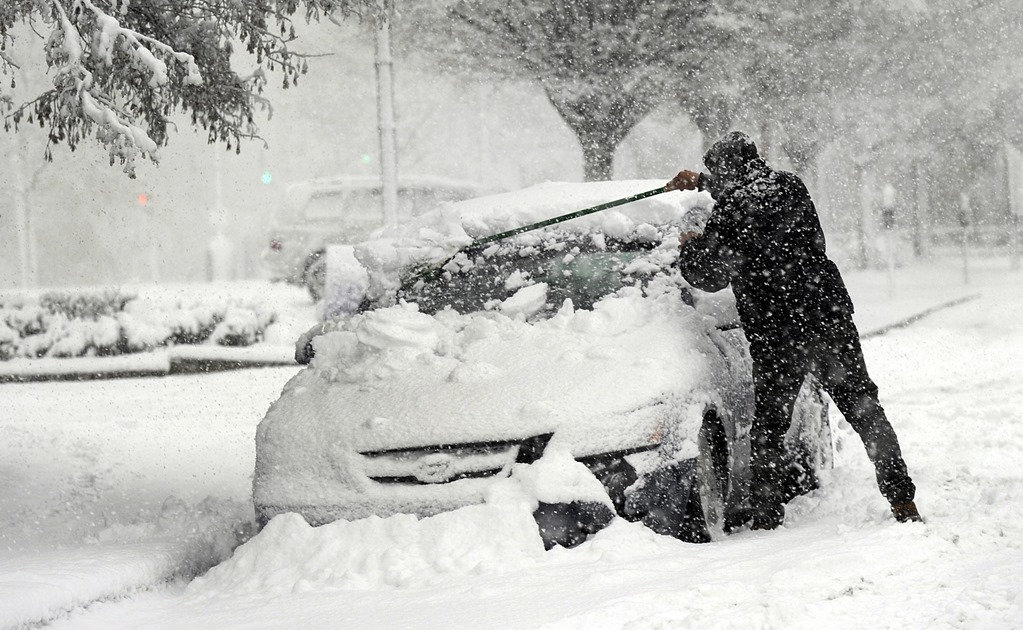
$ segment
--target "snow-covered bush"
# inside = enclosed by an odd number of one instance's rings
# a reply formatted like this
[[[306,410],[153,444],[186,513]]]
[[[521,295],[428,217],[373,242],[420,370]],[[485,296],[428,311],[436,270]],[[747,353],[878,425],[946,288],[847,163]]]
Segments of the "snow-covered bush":
[[[148,351],[163,346],[210,343],[227,346],[248,346],[263,340],[266,328],[277,321],[277,313],[262,303],[223,298],[185,300],[180,298],[152,299],[115,291],[79,292],[50,292],[37,298],[20,297],[0,299],[0,360],[19,358],[105,356]]]
[[[114,290],[106,290],[93,293],[52,292],[42,295],[39,299],[39,304],[42,309],[52,313],[65,315],[69,319],[95,319],[101,316],[111,316],[123,310],[127,303],[137,297],[133,294],[129,294]]]
[[[7,360],[14,357],[16,352],[16,344],[20,338],[17,332],[8,325],[6,321],[0,318],[0,360]]]
[[[248,346],[260,340],[267,323],[262,323],[257,313],[251,310],[231,306],[227,311],[222,321],[221,320],[211,334],[215,344],[227,346]]]

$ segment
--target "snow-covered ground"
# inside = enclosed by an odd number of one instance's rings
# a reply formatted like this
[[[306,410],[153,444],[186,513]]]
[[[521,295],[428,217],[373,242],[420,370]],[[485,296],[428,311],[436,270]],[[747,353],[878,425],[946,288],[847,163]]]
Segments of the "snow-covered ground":
[[[309,528],[297,518],[280,517],[228,557],[237,541],[248,538],[254,427],[296,368],[275,368],[209,375],[90,382],[0,384],[0,628],[45,621],[62,628],[214,627],[487,628],[819,628],[1023,628],[1023,295],[1023,274],[1009,272],[1005,259],[974,260],[970,285],[963,284],[958,261],[935,261],[897,271],[893,295],[884,272],[846,273],[863,333],[968,294],[980,297],[863,343],[868,363],[903,445],[927,523],[902,525],[892,521],[878,492],[860,442],[836,413],[836,468],[823,478],[823,489],[791,503],[783,529],[736,534],[720,542],[694,546],[656,535],[639,525],[617,522],[577,549],[544,552],[530,518],[513,496],[420,521],[402,516]]]

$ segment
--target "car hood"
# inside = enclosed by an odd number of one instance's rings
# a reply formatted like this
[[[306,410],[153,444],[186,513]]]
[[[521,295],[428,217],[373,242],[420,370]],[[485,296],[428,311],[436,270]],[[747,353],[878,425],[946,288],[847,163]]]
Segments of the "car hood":
[[[359,452],[519,439],[544,433],[555,433],[554,440],[578,456],[656,443],[667,420],[676,425],[683,415],[694,415],[697,422],[705,406],[714,403],[729,370],[714,340],[714,320],[683,304],[676,291],[649,298],[637,289],[627,289],[598,303],[592,311],[574,310],[568,301],[551,320],[525,322],[520,297],[510,315],[499,310],[462,315],[447,310],[432,317],[418,312],[414,305],[400,305],[353,316],[338,331],[315,338],[316,359],[290,382],[263,421],[262,434],[277,436],[281,448],[310,449]]]

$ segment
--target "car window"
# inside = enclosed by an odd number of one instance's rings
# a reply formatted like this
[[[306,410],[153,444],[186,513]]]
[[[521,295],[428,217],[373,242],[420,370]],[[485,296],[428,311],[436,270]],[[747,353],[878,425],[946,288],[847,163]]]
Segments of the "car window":
[[[638,251],[591,251],[567,255],[555,260],[544,277],[538,281],[546,282],[549,286],[548,296],[555,305],[559,305],[566,299],[571,298],[575,307],[588,309],[601,298],[622,288],[632,278],[625,278],[622,273],[626,264],[642,253]]]
[[[352,189],[338,189],[321,191],[311,197],[303,210],[303,215],[306,220],[319,221],[339,221],[349,225],[376,227],[382,224],[382,191],[378,188]],[[437,188],[408,188],[398,188],[398,216],[403,219],[418,216],[445,202],[465,200],[473,195],[472,191]]]
[[[421,189],[411,189],[399,190],[399,207],[404,216],[415,217],[435,208],[443,202],[460,200],[464,198],[449,191],[438,189]]]
[[[379,190],[369,189],[335,189],[314,194],[303,209],[303,214],[306,219],[340,221],[348,224],[367,225],[381,223],[381,196]]]
[[[635,282],[635,278],[624,273],[627,264],[645,252],[643,248],[624,249],[605,251],[575,247],[566,247],[561,249],[535,250],[524,256],[518,248],[504,248],[495,255],[476,257],[471,267],[452,273],[447,273],[431,282],[423,282],[403,288],[400,297],[411,302],[417,302],[422,312],[433,313],[448,307],[462,313],[485,310],[508,298],[522,287],[543,282],[547,284],[549,308],[540,316],[550,315],[567,299],[571,299],[576,308],[588,309],[605,296]]]

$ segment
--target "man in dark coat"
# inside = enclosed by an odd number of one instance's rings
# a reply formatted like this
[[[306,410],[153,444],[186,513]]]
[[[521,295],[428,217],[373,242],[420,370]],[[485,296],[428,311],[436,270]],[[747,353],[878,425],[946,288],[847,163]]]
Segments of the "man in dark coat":
[[[915,487],[908,474],[895,433],[878,401],[877,388],[868,375],[852,315],[854,308],[836,265],[826,256],[824,237],[814,205],[801,179],[790,173],[772,170],[758,154],[756,146],[745,134],[734,132],[717,141],[703,157],[709,174],[683,170],[668,185],[669,189],[710,191],[716,202],[702,234],[688,233],[681,237],[680,270],[693,287],[713,293],[731,284],[753,361],[755,415],[751,433],[752,455],[751,517],[753,529],[773,529],[783,522],[788,471],[783,440],[791,421],[794,402],[807,374],[814,373],[863,442],[875,469],[878,486],[899,521],[921,521],[914,503]]]

